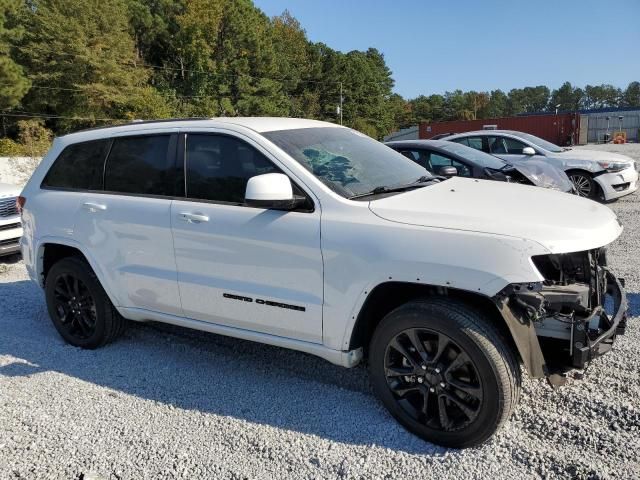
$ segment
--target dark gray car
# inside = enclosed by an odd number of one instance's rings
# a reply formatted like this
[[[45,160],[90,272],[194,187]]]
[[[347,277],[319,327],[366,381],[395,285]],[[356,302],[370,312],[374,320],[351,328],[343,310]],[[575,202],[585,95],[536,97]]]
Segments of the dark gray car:
[[[565,192],[574,192],[574,186],[563,171],[543,161],[529,160],[526,164],[518,163],[514,165],[497,157],[460,144],[441,140],[409,140],[387,142],[386,145],[401,153],[436,175],[448,176],[455,175],[473,178],[520,183],[558,190]]]

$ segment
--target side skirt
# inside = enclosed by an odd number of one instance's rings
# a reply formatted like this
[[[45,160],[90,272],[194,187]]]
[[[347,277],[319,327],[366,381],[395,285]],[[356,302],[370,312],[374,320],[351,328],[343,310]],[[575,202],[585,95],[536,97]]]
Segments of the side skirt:
[[[354,367],[359,364],[363,356],[362,348],[348,351],[333,350],[323,345],[279,336],[262,333],[193,319],[165,314],[137,308],[118,307],[119,313],[128,320],[143,322],[148,321],[155,321],[207,332],[223,335],[295,350],[311,354],[322,358],[334,364],[348,368]]]

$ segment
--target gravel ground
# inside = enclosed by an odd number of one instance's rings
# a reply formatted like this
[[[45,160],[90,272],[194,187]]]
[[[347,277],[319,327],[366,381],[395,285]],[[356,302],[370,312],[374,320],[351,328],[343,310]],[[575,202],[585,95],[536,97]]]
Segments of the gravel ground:
[[[567,386],[555,391],[541,381],[525,380],[520,406],[506,427],[485,446],[460,452],[427,444],[403,430],[371,396],[364,368],[346,370],[309,355],[198,332],[156,325],[133,325],[117,343],[96,351],[85,351],[65,345],[47,318],[41,291],[28,280],[23,264],[17,258],[0,264],[0,478],[96,478],[107,479],[162,478],[422,478],[441,477],[462,478],[565,477],[584,478],[640,478],[640,463],[637,452],[640,448],[640,324],[640,195],[633,195],[610,205],[619,215],[627,229],[610,250],[610,262],[615,271],[626,279],[633,318],[625,336],[619,338],[612,352],[594,362],[583,380],[569,379]],[[623,152],[640,160],[640,146],[626,145]]]

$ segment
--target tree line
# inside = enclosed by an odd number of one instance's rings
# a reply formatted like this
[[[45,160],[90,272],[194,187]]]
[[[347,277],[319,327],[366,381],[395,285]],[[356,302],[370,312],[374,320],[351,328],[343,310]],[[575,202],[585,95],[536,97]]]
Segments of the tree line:
[[[340,117],[337,108],[342,102],[342,122],[377,139],[398,128],[425,121],[490,117],[552,109],[559,103],[561,110],[599,106],[640,105],[640,83],[634,82],[623,91],[609,85],[577,88],[568,83],[553,92],[543,86],[492,92],[456,91],[406,100],[393,92],[394,80],[382,54],[372,47],[365,51],[339,52],[320,42],[311,42],[299,22],[287,12],[270,19],[249,0],[0,0],[0,136],[17,139],[28,130],[28,137],[37,139],[86,127],[135,119],[208,116],[248,116],[263,115],[313,118],[337,122]]]

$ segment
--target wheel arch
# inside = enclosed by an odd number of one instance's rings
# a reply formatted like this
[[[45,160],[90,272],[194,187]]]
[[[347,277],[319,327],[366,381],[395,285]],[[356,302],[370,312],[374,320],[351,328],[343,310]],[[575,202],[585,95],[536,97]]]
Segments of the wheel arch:
[[[362,348],[366,357],[372,335],[380,321],[389,313],[396,308],[412,300],[431,297],[450,298],[463,303],[469,307],[478,310],[497,327],[500,334],[512,349],[517,353],[519,361],[523,362],[523,356],[515,341],[505,318],[490,297],[474,292],[454,288],[423,284],[390,281],[379,284],[369,292],[358,314],[350,335],[349,350]]]
[[[48,273],[54,264],[64,258],[74,256],[82,258],[89,266],[92,269],[113,305],[117,307],[119,304],[105,284],[105,276],[95,261],[84,250],[80,245],[75,242],[66,239],[51,238],[43,240],[38,246],[37,251],[37,262],[36,266],[38,283],[43,287]]]

